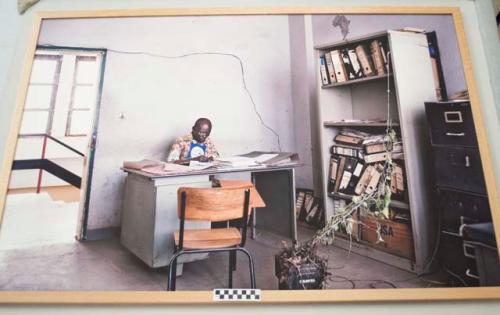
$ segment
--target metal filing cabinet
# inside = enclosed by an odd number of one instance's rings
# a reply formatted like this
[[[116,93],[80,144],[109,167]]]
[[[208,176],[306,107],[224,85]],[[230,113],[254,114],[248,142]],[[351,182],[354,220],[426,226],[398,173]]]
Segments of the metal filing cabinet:
[[[464,247],[460,229],[463,224],[486,222],[491,222],[491,214],[488,202],[475,130],[469,101],[452,101],[450,102],[431,102],[425,103],[426,115],[429,123],[434,165],[435,182],[437,187],[440,224],[440,235],[438,255],[442,267],[457,280],[470,286],[478,285],[475,259],[464,256]],[[465,250],[474,250],[469,248]]]

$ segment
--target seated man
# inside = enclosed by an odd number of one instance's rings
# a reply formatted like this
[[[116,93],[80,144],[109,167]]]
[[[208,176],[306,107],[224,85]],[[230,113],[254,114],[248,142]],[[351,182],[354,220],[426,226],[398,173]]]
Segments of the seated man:
[[[167,158],[167,162],[186,164],[191,160],[196,160],[202,162],[212,161],[214,157],[218,157],[219,155],[212,141],[209,137],[212,127],[211,121],[206,118],[199,118],[195,123],[192,129],[191,133],[177,139],[172,145]]]

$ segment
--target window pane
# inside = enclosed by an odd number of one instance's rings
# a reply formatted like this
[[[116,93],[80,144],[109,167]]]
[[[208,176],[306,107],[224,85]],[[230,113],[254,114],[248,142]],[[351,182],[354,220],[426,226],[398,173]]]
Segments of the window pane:
[[[39,59],[35,58],[31,75],[30,83],[53,83],[58,61],[57,60],[43,59]]]
[[[28,89],[27,98],[26,97],[25,108],[28,109],[32,108],[45,109],[49,109],[52,94],[53,86],[50,85],[46,86],[36,86],[30,85]]]
[[[22,134],[29,134],[46,133],[48,121],[48,111],[39,111],[31,112],[27,111],[29,112],[24,112],[20,132]]]
[[[91,130],[92,122],[91,111],[73,111],[72,114],[71,119],[71,123],[69,133],[71,135],[84,135],[88,134]]]
[[[73,108],[90,108],[94,106],[96,94],[95,96],[95,90],[93,86],[76,86],[74,91],[73,100],[73,105],[72,103]]]
[[[91,84],[95,82],[97,77],[97,64],[95,60],[79,60],[77,66],[77,70],[76,83],[81,83],[79,84],[86,83],[91,83]]]

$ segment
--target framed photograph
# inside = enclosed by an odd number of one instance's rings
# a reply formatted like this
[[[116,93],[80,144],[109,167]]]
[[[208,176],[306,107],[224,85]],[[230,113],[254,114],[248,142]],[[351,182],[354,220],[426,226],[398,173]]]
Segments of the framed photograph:
[[[14,111],[0,181],[0,303],[182,303],[215,303],[229,299],[266,303],[470,300],[500,299],[500,272],[499,249],[500,203],[482,113],[459,8],[423,7],[287,8],[243,8],[46,12],[36,13]],[[249,189],[249,224],[237,229],[231,223],[219,225],[206,216],[193,216],[204,221],[179,225],[179,218],[188,214],[191,200],[178,187],[210,189],[215,181],[221,190]],[[183,232],[203,229],[237,233],[220,240],[206,233],[184,238]],[[198,154],[212,160],[211,169],[198,160],[188,166],[170,163],[184,159],[200,160]],[[222,252],[220,246],[246,252],[235,255]],[[302,219],[296,205],[310,211]],[[233,168],[213,168],[229,162]],[[190,255],[175,256],[186,248]],[[223,209],[223,198],[214,203]]]

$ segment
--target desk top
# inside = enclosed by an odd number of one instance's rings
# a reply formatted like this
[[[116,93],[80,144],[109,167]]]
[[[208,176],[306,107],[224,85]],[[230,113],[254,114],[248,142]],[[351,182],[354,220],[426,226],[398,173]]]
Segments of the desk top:
[[[170,172],[163,174],[155,174],[146,172],[141,170],[126,168],[120,168],[124,171],[128,173],[138,174],[151,179],[151,180],[164,178],[171,177],[188,176],[195,175],[212,175],[224,173],[241,172],[260,172],[291,169],[302,166],[303,164],[299,162],[292,162],[284,164],[267,166],[263,165],[248,167],[234,167],[214,168],[210,168],[202,170],[196,170],[185,172]]]

